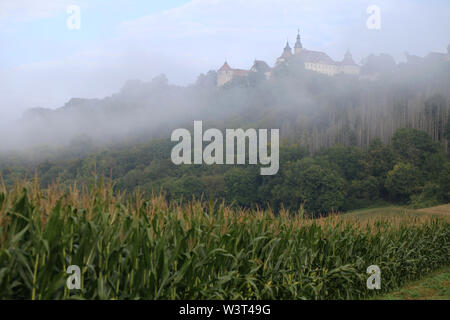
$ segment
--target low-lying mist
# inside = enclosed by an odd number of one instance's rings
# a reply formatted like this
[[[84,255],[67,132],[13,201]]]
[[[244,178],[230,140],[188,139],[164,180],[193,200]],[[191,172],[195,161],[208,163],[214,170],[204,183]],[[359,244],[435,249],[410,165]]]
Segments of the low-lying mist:
[[[365,58],[360,76],[338,75],[332,77],[305,70],[302,63],[294,63],[274,67],[270,79],[257,72],[251,72],[247,78],[237,78],[220,88],[216,86],[217,73],[213,71],[200,75],[196,83],[186,86],[171,85],[165,75],[161,75],[148,82],[137,80],[128,81],[119,92],[103,99],[90,99],[74,98],[56,110],[37,108],[26,111],[20,120],[0,130],[4,138],[0,148],[1,152],[35,150],[43,147],[56,148],[70,147],[91,150],[99,147],[127,143],[145,142],[155,138],[168,139],[172,130],[179,127],[191,128],[194,120],[203,120],[206,126],[222,128],[279,128],[283,137],[308,146],[311,151],[338,143],[365,147],[376,136],[387,142],[398,127],[413,127],[427,131],[437,140],[445,139],[443,132],[448,121],[450,90],[450,60],[431,61],[415,57],[409,58],[407,63],[397,64],[386,55]]]

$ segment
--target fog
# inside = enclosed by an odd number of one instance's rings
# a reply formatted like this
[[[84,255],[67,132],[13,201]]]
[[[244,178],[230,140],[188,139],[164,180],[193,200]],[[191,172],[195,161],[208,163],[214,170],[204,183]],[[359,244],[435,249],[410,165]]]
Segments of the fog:
[[[449,1],[364,1],[265,0],[261,1],[231,0],[175,2],[170,8],[149,10],[152,5],[137,1],[132,2],[144,12],[140,14],[121,13],[122,0],[113,5],[118,12],[106,11],[99,3],[95,5],[79,1],[70,1],[81,8],[81,30],[67,30],[65,23],[67,17],[65,1],[53,2],[44,0],[36,7],[29,1],[2,1],[0,20],[0,133],[3,138],[0,151],[34,148],[45,146],[57,147],[85,143],[96,146],[155,138],[168,138],[173,128],[191,125],[193,120],[204,120],[211,125],[284,126],[284,137],[298,137],[304,129],[307,143],[316,147],[337,142],[331,138],[341,123],[351,127],[353,131],[363,130],[347,113],[359,116],[386,118],[396,106],[396,98],[388,95],[402,91],[410,109],[409,115],[420,113],[429,97],[439,94],[448,99],[449,90],[444,62],[405,63],[407,54],[423,57],[432,52],[446,53],[450,41],[448,13],[450,9]],[[226,59],[232,67],[249,70],[255,58],[263,60],[273,67],[288,38],[292,47],[299,27],[304,48],[326,52],[335,61],[341,61],[347,49],[351,50],[355,61],[366,68],[361,77],[329,77],[299,70],[296,74],[288,72],[266,81],[232,83],[226,88],[216,88],[213,73],[199,79],[199,75],[219,68]],[[394,129],[376,125],[363,129],[370,133],[358,133],[358,145],[366,145],[365,137],[386,136]],[[380,29],[368,29],[368,7],[374,4],[380,8]],[[395,63],[381,62],[372,67],[366,58],[372,54],[379,58],[381,53],[389,55]],[[345,110],[346,121],[340,122],[335,117]],[[319,130],[315,138],[310,136],[314,130]],[[341,143],[351,138],[343,137]],[[110,26],[102,29],[101,24]]]

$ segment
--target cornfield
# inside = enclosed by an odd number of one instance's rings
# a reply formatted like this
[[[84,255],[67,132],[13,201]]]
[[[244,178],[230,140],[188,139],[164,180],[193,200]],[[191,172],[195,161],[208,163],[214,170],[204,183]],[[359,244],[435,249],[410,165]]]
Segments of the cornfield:
[[[406,282],[449,264],[450,224],[448,220],[433,218],[404,218],[361,222],[341,219],[337,216],[314,220],[305,218],[301,211],[294,213],[282,211],[276,215],[269,210],[243,210],[231,208],[219,203],[192,200],[183,204],[169,203],[160,194],[145,199],[139,191],[129,195],[116,192],[111,184],[101,182],[84,188],[75,186],[65,189],[57,185],[42,190],[36,181],[19,183],[13,188],[0,190],[0,299],[362,299],[397,288]],[[366,268],[371,265],[378,265],[381,269],[381,290],[368,290]],[[66,285],[67,267],[75,264],[81,268],[81,288],[70,290]]]

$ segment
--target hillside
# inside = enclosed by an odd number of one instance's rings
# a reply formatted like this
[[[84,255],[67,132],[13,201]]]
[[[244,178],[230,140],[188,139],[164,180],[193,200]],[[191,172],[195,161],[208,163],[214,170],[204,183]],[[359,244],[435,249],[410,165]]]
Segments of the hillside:
[[[450,215],[450,204],[445,204],[447,205],[435,206],[435,207],[420,209],[416,211],[422,212],[427,214],[440,215]]]
[[[68,188],[75,183],[86,185],[102,177],[112,179],[116,189],[131,192],[139,190],[147,195],[163,192],[168,200],[177,201],[196,198],[224,201],[228,204],[247,208],[270,207],[277,211],[283,208],[295,211],[302,206],[311,216],[327,214],[332,211],[345,211],[369,207],[377,203],[411,204],[417,207],[429,207],[450,201],[450,163],[441,146],[422,131],[407,128],[397,130],[389,144],[384,144],[378,139],[373,140],[367,150],[356,147],[337,145],[312,153],[305,147],[282,140],[280,151],[280,169],[276,176],[261,176],[257,165],[174,165],[169,157],[174,143],[167,140],[154,140],[150,143],[137,145],[124,145],[78,156],[70,152],[60,153],[59,158],[49,158],[31,163],[24,162],[21,156],[9,156],[0,161],[0,173],[7,186],[12,186],[17,179],[29,178],[37,174],[41,185],[46,187],[57,181]]]
[[[363,209],[359,210],[352,211],[342,215],[341,216],[343,219],[354,218],[361,220],[376,218],[392,218],[413,217],[434,216],[443,218],[450,219],[450,204],[445,204],[447,205],[442,205],[428,208],[420,209],[413,209],[403,206],[390,206],[378,208]]]
[[[390,293],[377,298],[377,299],[390,300],[450,300],[450,268],[444,268],[444,269],[433,273],[420,280],[410,282],[401,288]]]
[[[366,149],[376,137],[387,145],[397,129],[407,127],[424,131],[447,152],[448,145],[446,136],[449,113],[450,85],[450,61],[431,61],[399,63],[388,68],[369,66],[373,58],[367,62],[368,73],[364,76],[336,75],[331,77],[308,70],[301,64],[280,65],[275,68],[270,79],[256,72],[244,83],[232,81],[221,88],[217,88],[214,80],[217,75],[212,71],[200,77],[195,84],[184,86],[172,85],[163,74],[147,82],[136,80],[128,81],[119,92],[102,99],[87,99],[75,98],[55,110],[40,108],[26,112],[23,119],[10,128],[8,134],[11,138],[1,144],[0,150],[18,150],[42,146],[71,147],[81,149],[121,143],[145,143],[156,138],[167,139],[175,128],[192,127],[193,120],[203,120],[207,126],[218,128],[279,128],[282,138],[305,147],[312,152],[338,144]]]

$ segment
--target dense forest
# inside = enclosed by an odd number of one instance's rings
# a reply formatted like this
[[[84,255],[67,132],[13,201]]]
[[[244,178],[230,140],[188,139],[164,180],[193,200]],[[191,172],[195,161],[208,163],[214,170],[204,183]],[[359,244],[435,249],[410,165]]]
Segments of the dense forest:
[[[409,128],[403,128],[396,131],[390,144],[386,145],[377,138],[372,140],[367,150],[352,146],[336,145],[329,148],[324,148],[313,154],[306,147],[283,141],[280,150],[280,170],[276,176],[261,176],[258,167],[253,165],[173,165],[169,154],[174,143],[167,140],[155,140],[148,144],[125,147],[119,150],[99,152],[79,159],[46,161],[26,168],[21,165],[2,168],[2,174],[6,184],[12,185],[18,177],[37,175],[41,184],[47,186],[57,181],[68,187],[75,185],[87,185],[103,177],[112,179],[117,189],[132,191],[139,190],[147,194],[163,192],[169,200],[190,200],[194,198],[208,200],[224,200],[228,203],[244,207],[270,207],[277,210],[283,207],[295,211],[302,206],[311,215],[321,215],[334,211],[349,210],[388,202],[407,203],[417,206],[429,206],[450,201],[450,163],[438,143],[434,142],[425,132]]]
[[[216,73],[212,71],[200,76],[195,84],[185,87],[171,85],[163,75],[150,82],[129,81],[118,94],[101,100],[74,99],[58,110],[34,109],[26,113],[18,126],[21,130],[16,139],[12,136],[3,147],[8,150],[0,153],[0,172],[6,185],[13,185],[15,180],[36,175],[44,187],[58,180],[66,186],[87,184],[102,177],[111,178],[117,189],[131,191],[138,189],[148,194],[163,192],[169,200],[200,198],[222,201],[242,207],[269,206],[277,210],[283,207],[295,211],[303,206],[310,216],[386,203],[408,203],[415,206],[431,205],[450,201],[450,164],[448,155],[450,83],[450,61],[430,61],[426,59],[397,64],[382,55],[365,58],[361,76],[338,75],[330,77],[305,70],[302,63],[293,63],[275,68],[270,79],[255,71],[246,79],[235,79],[221,88],[216,87]],[[181,127],[192,128],[192,120],[203,120],[205,127],[224,128],[279,128],[282,139],[280,151],[280,171],[274,177],[260,176],[258,166],[202,165],[175,166],[169,158],[173,144],[168,138],[173,129]]]

